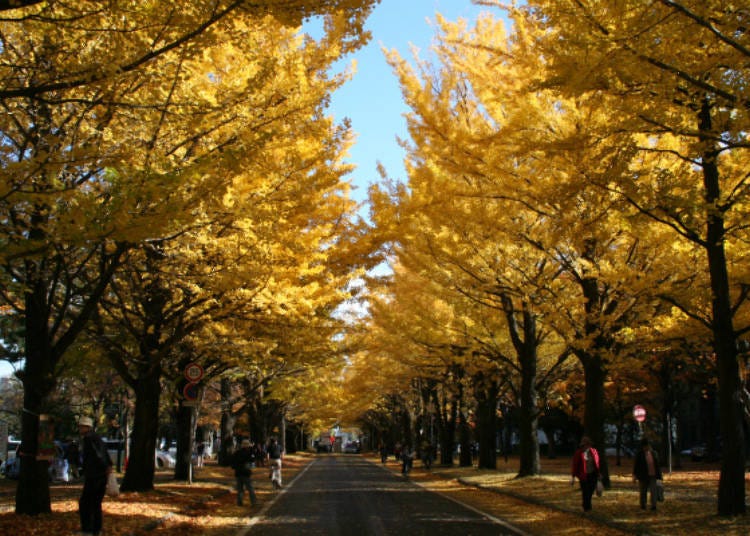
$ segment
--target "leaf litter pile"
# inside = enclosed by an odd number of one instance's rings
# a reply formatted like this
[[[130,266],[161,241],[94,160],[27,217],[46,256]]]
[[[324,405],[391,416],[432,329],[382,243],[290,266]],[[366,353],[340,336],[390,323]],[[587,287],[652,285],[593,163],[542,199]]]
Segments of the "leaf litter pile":
[[[723,518],[715,516],[719,469],[711,464],[693,464],[664,476],[666,499],[655,512],[641,510],[638,505],[638,491],[630,476],[631,460],[625,460],[620,468],[610,461],[612,485],[601,497],[595,497],[593,511],[584,515],[581,511],[579,486],[570,487],[567,460],[544,460],[542,476],[520,479],[514,478],[519,463],[513,457],[507,462],[499,461],[496,471],[454,467],[435,467],[429,472],[417,465],[409,478],[421,485],[465,503],[518,527],[532,535],[586,536],[656,535],[683,536],[747,536],[750,532],[749,517]],[[172,481],[169,473],[157,473],[154,490],[146,493],[124,493],[104,501],[104,536],[146,536],[150,535],[213,536],[237,534],[272,496],[265,468],[258,468],[252,475],[260,505],[250,508],[247,496],[243,507],[237,507],[231,470],[211,463],[198,470],[194,484]],[[0,535],[28,536],[33,535],[71,534],[79,529],[77,507],[80,485],[52,485],[52,513],[33,517],[16,515],[13,511],[16,482],[0,480]],[[309,456],[295,455],[286,457],[284,470],[287,483],[311,460]],[[391,459],[386,466],[397,473],[399,465]]]

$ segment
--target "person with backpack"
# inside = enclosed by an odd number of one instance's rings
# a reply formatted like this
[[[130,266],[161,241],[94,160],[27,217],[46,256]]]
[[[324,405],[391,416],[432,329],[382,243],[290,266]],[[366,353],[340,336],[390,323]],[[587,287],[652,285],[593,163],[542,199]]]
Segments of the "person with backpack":
[[[105,493],[108,476],[112,470],[112,463],[101,437],[95,432],[93,420],[88,417],[81,417],[78,422],[78,426],[81,437],[81,464],[84,481],[83,488],[79,501],[79,514],[82,534],[98,535],[101,531],[103,522],[102,509],[102,503]]]
[[[232,467],[235,473],[237,490],[237,505],[242,507],[243,503],[244,489],[248,491],[252,507],[257,504],[257,498],[251,480],[252,468],[254,468],[256,459],[249,439],[243,439],[238,450],[234,454],[232,460]]]

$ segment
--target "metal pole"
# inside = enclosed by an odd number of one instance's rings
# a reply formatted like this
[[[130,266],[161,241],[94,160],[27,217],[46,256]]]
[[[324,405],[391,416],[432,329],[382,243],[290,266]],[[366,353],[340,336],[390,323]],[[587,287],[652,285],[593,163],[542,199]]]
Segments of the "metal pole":
[[[668,441],[668,466],[669,474],[673,473],[672,472],[672,425],[671,416],[668,411],[666,415],[668,430],[668,435],[667,433]]]

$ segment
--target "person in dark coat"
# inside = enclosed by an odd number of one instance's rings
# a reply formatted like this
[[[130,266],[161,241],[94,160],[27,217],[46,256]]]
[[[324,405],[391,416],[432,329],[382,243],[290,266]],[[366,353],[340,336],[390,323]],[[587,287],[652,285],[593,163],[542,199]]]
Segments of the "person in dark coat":
[[[411,449],[410,445],[405,444],[401,453],[402,467],[402,474],[408,475],[412,467],[414,455],[414,453]]]
[[[647,495],[650,493],[651,510],[656,510],[657,496],[657,481],[662,480],[662,475],[658,455],[651,447],[647,438],[641,439],[641,448],[636,455],[634,460],[633,475],[633,479],[638,481],[640,490],[640,505],[642,509],[646,509],[647,501]]]
[[[579,447],[574,454],[572,461],[571,476],[571,485],[573,485],[576,477],[579,479],[582,496],[582,505],[585,512],[592,510],[592,498],[596,488],[600,473],[600,463],[598,451],[593,447],[589,437],[585,436],[581,439]]]
[[[108,476],[112,470],[112,463],[101,437],[94,431],[93,420],[88,417],[81,417],[78,422],[79,432],[82,438],[80,447],[82,472],[84,479],[83,489],[79,501],[79,514],[82,533],[97,535],[101,533],[103,523],[102,506]]]
[[[252,448],[251,442],[247,439],[243,439],[238,450],[234,454],[232,460],[232,467],[235,473],[237,490],[237,505],[241,507],[243,503],[244,489],[248,491],[252,507],[258,503],[251,479],[252,469],[254,467],[256,458]]]
[[[65,452],[66,458],[68,462],[71,475],[74,479],[78,479],[80,476],[80,472],[81,454],[79,448],[79,444],[77,440],[71,440]]]

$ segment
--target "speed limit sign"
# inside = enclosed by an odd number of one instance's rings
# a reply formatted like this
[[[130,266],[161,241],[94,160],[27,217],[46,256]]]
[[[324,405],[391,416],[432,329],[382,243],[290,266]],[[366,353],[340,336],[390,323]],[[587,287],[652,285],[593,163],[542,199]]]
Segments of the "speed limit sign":
[[[185,377],[188,381],[193,383],[197,382],[202,378],[204,374],[204,370],[199,364],[195,363],[189,363],[185,368],[184,373]]]

